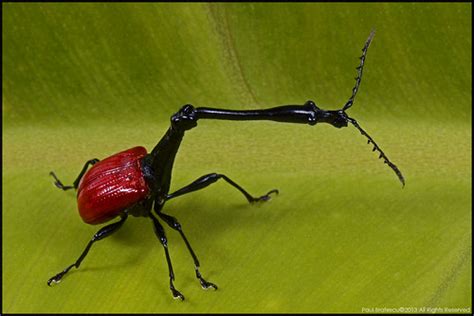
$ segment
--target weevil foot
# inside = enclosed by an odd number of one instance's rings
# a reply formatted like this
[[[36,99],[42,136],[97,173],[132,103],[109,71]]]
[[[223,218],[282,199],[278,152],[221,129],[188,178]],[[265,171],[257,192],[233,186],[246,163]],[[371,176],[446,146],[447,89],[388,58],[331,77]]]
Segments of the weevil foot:
[[[214,288],[212,289],[216,290],[218,289],[217,285],[214,284],[205,280],[202,277],[200,278],[199,279],[201,286],[204,290],[208,290],[210,288]]]
[[[64,276],[65,272],[64,271],[60,273],[59,273],[53,277],[48,280],[47,282],[48,286],[51,286],[52,284],[56,284],[60,283],[63,276]]]
[[[76,264],[73,264],[68,267],[61,272],[51,278],[47,281],[48,286],[51,286],[52,283],[56,284],[60,282],[65,274],[69,272],[70,269],[74,267],[78,268],[80,263],[78,264],[74,263]]]
[[[172,292],[173,298],[175,299],[179,299],[180,301],[184,301],[185,297],[178,291],[174,288],[170,288]]]
[[[54,184],[56,187],[65,191],[74,188],[73,186],[64,186],[60,180],[57,177],[53,171],[51,171],[50,174],[55,180]]]
[[[279,190],[275,189],[273,189],[266,194],[257,198],[255,198],[250,202],[252,203],[259,202],[263,202],[267,201],[271,199],[271,195],[272,193],[279,194]]]

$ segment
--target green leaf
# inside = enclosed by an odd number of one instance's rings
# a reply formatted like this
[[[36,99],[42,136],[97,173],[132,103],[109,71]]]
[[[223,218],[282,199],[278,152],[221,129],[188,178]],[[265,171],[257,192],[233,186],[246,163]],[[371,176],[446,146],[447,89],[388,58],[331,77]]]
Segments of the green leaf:
[[[472,20],[470,3],[378,3],[242,3],[220,4],[194,3],[2,3],[3,214],[3,311],[7,313],[79,313],[344,312],[357,313],[385,308],[397,312],[451,308],[471,313],[472,243],[471,208]],[[223,173],[257,196],[277,187],[281,193],[263,204],[249,205],[239,192],[224,182],[169,202],[164,210],[179,220],[200,261],[203,277],[219,286],[218,291],[203,291],[195,277],[193,261],[178,233],[167,228],[177,287],[186,297],[184,303],[171,299],[165,255],[148,218],[131,218],[118,233],[95,245],[78,270],[73,269],[58,286],[48,287],[45,281],[75,261],[98,228],[83,224],[78,215],[74,192],[57,191],[49,174],[52,169],[66,185],[73,182],[84,163],[140,144],[151,150],[169,126],[169,117],[185,103],[234,109],[255,109],[287,104],[302,104],[311,98],[323,109],[340,109],[349,98],[363,44],[373,27],[377,32],[368,52],[360,91],[348,114],[358,120],[405,175],[407,183],[403,189],[392,171],[383,164],[354,127],[338,130],[326,125],[309,126],[262,122],[201,121],[198,127],[186,134],[176,160],[171,189],[177,189],[209,172]]]

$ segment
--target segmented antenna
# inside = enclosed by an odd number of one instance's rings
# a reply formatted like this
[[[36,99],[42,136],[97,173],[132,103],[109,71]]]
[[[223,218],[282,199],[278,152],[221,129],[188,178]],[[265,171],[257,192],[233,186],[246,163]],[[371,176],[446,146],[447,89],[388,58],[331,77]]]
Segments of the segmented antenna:
[[[363,72],[363,68],[366,56],[367,51],[373,38],[375,34],[375,30],[372,30],[362,50],[363,54],[359,57],[360,61],[360,66],[356,67],[358,75],[355,79],[356,83],[352,90],[352,94],[351,96],[344,106],[342,110],[344,111],[351,107],[353,104],[354,100],[359,88],[361,81]]]
[[[403,186],[405,186],[405,180],[401,172],[397,167],[396,165],[391,162],[385,154],[370,136],[360,127],[355,119],[349,118],[348,117],[348,121],[354,125],[360,132],[363,135],[368,138],[368,144],[372,143],[374,147],[372,151],[376,151],[380,152],[379,159],[382,158],[384,159],[384,163],[386,164],[395,172]]]

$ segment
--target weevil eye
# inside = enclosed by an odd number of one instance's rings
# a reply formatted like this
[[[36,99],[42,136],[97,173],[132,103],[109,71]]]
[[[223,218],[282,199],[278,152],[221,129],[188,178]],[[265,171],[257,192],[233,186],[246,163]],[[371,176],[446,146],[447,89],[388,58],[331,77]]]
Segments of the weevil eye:
[[[338,118],[334,124],[335,127],[339,128],[343,127],[347,127],[348,126],[347,121],[344,120],[340,118]]]
[[[348,122],[346,113],[344,111],[340,110],[339,110],[334,117],[334,119],[332,123],[332,125],[338,128],[345,127],[349,126],[348,125]]]

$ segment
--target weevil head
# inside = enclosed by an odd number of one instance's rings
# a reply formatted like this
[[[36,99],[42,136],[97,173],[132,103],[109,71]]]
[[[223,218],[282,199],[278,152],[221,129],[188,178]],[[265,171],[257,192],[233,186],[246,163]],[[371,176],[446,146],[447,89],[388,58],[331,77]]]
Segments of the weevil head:
[[[348,117],[346,113],[342,110],[330,110],[328,111],[323,111],[320,113],[321,117],[320,121],[323,122],[328,123],[337,128],[347,127],[348,125]]]

